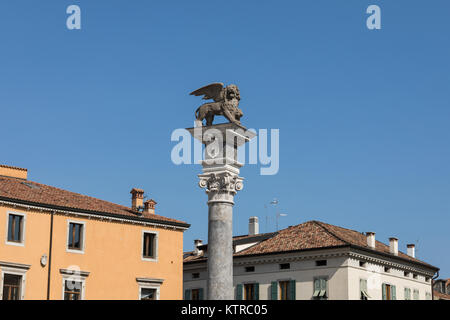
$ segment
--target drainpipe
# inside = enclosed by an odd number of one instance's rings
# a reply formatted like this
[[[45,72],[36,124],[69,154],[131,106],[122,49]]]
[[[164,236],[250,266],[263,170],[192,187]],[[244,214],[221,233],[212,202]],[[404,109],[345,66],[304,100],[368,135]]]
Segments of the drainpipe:
[[[432,278],[431,283],[431,290],[432,300],[434,300],[434,294],[433,285],[433,281],[439,277],[439,270],[438,270],[436,275]]]
[[[52,253],[52,249],[53,229],[53,225],[54,215],[54,211],[51,211],[50,233],[49,248],[48,270],[47,292],[47,300],[50,300],[50,291],[51,275],[51,271]]]

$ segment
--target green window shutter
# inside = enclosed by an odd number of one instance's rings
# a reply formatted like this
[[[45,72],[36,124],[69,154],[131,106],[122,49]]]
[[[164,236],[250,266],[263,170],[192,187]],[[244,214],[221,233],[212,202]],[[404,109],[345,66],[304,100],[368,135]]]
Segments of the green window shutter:
[[[191,290],[187,289],[185,291],[185,298],[183,299],[187,300],[191,300]]]
[[[382,300],[386,300],[387,299],[386,294],[386,284],[383,283],[382,286]]]
[[[259,300],[259,283],[255,283],[254,286],[254,295],[253,300]]]
[[[277,283],[276,281],[271,283],[271,299],[274,300],[278,300],[278,281]]]
[[[204,300],[204,290],[205,289],[201,288],[199,290],[199,300]]]
[[[236,287],[236,300],[242,300],[243,291],[243,287],[242,284],[238,284]]]
[[[315,291],[318,290],[320,291],[321,289],[321,279],[315,279],[314,284],[314,289]]]
[[[327,288],[327,280],[325,279],[321,279],[320,283],[321,285],[321,290],[326,290]]]
[[[396,286],[391,285],[393,286],[391,286],[392,300],[396,300]]]
[[[321,279],[321,291],[322,289],[325,293],[325,297],[324,295],[323,298],[328,298],[327,285],[327,279],[323,279],[325,278]]]
[[[296,300],[296,282],[295,280],[291,280],[289,284],[290,293],[289,300]]]

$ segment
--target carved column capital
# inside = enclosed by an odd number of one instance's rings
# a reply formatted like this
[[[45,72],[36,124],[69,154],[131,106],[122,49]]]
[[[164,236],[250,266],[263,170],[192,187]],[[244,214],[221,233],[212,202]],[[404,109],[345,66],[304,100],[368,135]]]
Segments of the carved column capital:
[[[198,175],[200,179],[199,184],[200,188],[204,188],[207,194],[212,193],[228,193],[234,195],[239,191],[243,189],[243,178],[239,177],[237,174],[226,171],[221,172],[215,172],[203,174]]]

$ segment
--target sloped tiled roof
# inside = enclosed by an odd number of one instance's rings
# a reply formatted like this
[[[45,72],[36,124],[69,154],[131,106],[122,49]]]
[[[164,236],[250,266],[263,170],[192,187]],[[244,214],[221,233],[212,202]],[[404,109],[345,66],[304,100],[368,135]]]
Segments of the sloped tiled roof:
[[[139,213],[128,207],[80,194],[68,191],[31,181],[7,177],[0,177],[0,200],[24,203],[30,205],[49,207],[64,210],[82,212],[94,214],[100,214],[131,218],[135,220],[143,220],[163,223],[185,227],[190,226],[185,222],[158,215],[147,213]]]
[[[436,269],[437,268],[417,259],[411,257],[399,251],[398,256],[390,254],[389,246],[377,240],[374,250],[367,245],[367,240],[366,235],[360,232],[317,221],[309,221],[304,223],[281,230],[273,236],[253,246],[234,254],[235,257],[242,257],[254,255],[274,254],[286,252],[349,246],[353,246],[372,251],[375,253],[383,254],[420,264]],[[203,258],[201,255],[195,258],[187,257],[184,262],[198,260]]]
[[[433,290],[433,292],[435,299],[438,298],[440,300],[450,300],[450,294],[448,294],[442,293],[436,290]]]

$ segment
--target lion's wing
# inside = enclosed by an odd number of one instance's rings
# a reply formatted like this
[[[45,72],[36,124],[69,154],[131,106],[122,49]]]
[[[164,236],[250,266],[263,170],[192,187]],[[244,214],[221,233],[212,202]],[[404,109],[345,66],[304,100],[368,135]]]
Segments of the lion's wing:
[[[215,101],[219,98],[221,90],[222,90],[224,86],[223,83],[213,83],[198,89],[190,93],[190,95],[192,95],[199,96],[204,95],[203,99],[205,100],[212,99]]]

